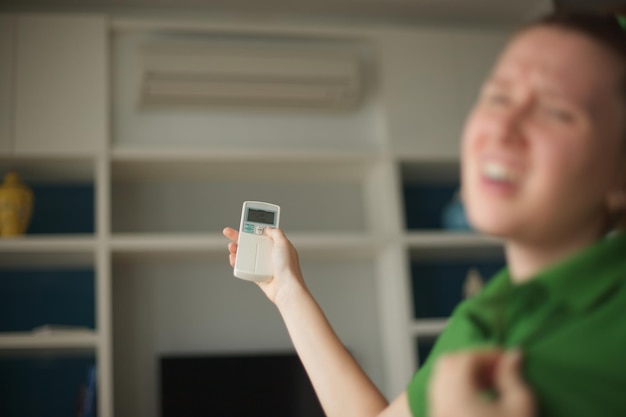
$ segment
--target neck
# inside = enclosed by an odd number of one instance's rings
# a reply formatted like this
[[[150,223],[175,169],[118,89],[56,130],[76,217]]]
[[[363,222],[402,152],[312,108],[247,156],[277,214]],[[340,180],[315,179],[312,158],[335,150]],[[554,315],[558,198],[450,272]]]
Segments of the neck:
[[[505,246],[506,257],[510,272],[513,282],[520,283],[531,280],[538,273],[548,267],[574,254],[599,239],[603,234],[594,229],[586,233],[579,233],[575,236],[569,235],[565,236],[561,239],[538,243],[519,240],[508,240]]]

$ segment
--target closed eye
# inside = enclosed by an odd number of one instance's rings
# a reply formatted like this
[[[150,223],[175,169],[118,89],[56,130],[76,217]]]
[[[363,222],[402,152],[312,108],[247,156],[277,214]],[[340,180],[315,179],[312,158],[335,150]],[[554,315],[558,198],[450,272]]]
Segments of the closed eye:
[[[552,105],[545,105],[542,109],[549,117],[557,121],[568,124],[574,122],[575,116],[573,112],[567,109],[560,107]]]
[[[498,91],[487,91],[481,95],[481,100],[484,104],[495,107],[505,107],[511,104],[511,98],[506,92]]]

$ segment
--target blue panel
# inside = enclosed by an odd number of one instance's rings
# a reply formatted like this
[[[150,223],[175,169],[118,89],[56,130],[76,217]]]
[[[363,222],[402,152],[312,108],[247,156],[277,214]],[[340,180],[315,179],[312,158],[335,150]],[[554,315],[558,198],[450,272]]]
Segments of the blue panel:
[[[436,342],[437,337],[428,337],[420,336],[417,340],[417,354],[418,362],[419,366],[423,366],[428,358]]]
[[[95,215],[95,200],[93,184],[73,184],[69,185],[59,184],[30,184],[34,197],[33,215],[27,233],[32,234],[90,234],[94,233]]]
[[[95,275],[93,269],[68,270],[64,269],[42,270],[11,270],[1,269],[0,274],[0,331],[5,332],[30,330],[34,327],[49,323],[95,327],[94,279]]]
[[[39,417],[62,416],[76,416],[83,391],[88,385],[89,371],[95,362],[93,357],[73,357],[69,358],[55,357],[5,357],[0,359],[0,416],[7,417]]]
[[[442,215],[447,204],[452,200],[455,193],[458,189],[458,184],[431,185],[421,184],[408,184],[404,186],[404,202],[406,225],[409,230],[424,229],[442,229]]]
[[[504,266],[504,260],[496,260],[494,261],[453,261],[443,262],[425,261],[412,263],[411,268],[414,314],[414,318],[444,318],[450,315],[456,306],[463,299],[463,286],[469,268],[476,268],[483,278],[487,281]]]

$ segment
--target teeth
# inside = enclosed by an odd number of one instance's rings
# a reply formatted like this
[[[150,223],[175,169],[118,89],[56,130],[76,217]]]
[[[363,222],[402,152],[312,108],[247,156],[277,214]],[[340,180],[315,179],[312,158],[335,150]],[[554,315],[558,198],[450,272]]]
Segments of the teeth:
[[[501,164],[494,162],[488,162],[483,165],[483,174],[488,178],[494,180],[502,181],[513,182],[517,180],[517,173],[514,171],[509,169],[505,166]]]

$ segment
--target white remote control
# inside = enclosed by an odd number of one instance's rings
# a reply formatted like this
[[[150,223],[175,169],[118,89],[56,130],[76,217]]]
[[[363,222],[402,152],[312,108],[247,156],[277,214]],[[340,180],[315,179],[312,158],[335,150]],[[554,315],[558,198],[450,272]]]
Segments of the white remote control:
[[[266,227],[279,228],[280,207],[274,204],[254,201],[245,201],[243,205],[239,230],[238,245],[234,270],[234,276],[243,279],[253,281],[268,281],[272,276],[271,252],[273,247],[273,241],[264,234]]]

